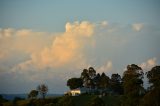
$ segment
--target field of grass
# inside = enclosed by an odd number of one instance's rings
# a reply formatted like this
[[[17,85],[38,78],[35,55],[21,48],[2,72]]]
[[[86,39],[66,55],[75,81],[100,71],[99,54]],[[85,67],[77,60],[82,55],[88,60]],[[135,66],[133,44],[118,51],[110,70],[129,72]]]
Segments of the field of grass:
[[[87,105],[91,100],[97,96],[98,95],[79,95],[81,96],[77,96],[71,97],[73,101],[76,106],[87,106]],[[102,99],[105,103],[106,106],[119,106],[120,104],[121,96],[111,96],[110,95],[102,97]],[[29,100],[19,100],[21,101],[17,101],[16,104],[18,106],[29,106],[27,105],[29,102]],[[7,102],[2,105],[6,106],[12,106],[14,105],[10,102]],[[48,100],[53,101],[56,99],[54,98],[46,98],[45,102],[46,101],[50,101]],[[39,101],[38,99],[37,102]]]
[[[77,96],[73,97],[73,100],[76,105],[77,106],[86,106],[89,101],[92,101],[90,100],[96,96],[97,95],[79,95],[81,96]],[[119,106],[120,104],[121,96],[111,96],[110,95],[102,97],[102,100],[105,102],[106,106]]]

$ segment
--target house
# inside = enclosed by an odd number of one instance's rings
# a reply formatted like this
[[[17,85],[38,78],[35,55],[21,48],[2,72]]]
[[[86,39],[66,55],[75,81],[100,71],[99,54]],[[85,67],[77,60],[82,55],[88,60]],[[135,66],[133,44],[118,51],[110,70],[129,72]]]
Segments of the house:
[[[75,89],[74,89],[67,92],[65,94],[73,96],[78,96],[78,95],[90,92],[90,89],[88,88],[83,87]]]
[[[100,94],[104,96],[110,94],[114,94],[114,93],[111,89],[105,88],[107,89],[99,89],[93,88],[95,89],[92,88],[83,87],[75,89],[69,91],[65,93],[65,95],[76,96],[87,93],[88,94]]]

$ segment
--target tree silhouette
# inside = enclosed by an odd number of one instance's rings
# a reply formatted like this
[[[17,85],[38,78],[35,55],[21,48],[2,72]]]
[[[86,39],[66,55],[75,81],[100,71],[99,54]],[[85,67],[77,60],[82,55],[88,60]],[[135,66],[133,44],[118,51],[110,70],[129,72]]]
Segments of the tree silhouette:
[[[80,78],[72,78],[67,81],[67,86],[71,87],[69,88],[71,89],[75,89],[81,87],[82,87],[83,83],[83,80]]]
[[[147,73],[147,78],[149,79],[149,83],[152,84],[148,92],[144,97],[142,100],[142,106],[160,106],[160,66],[156,66],[154,67],[149,71]]]
[[[31,90],[29,94],[28,93],[28,98],[36,98],[38,95],[38,91],[36,90]]]
[[[147,78],[149,79],[149,83],[154,85],[151,86],[151,88],[155,88],[160,86],[160,66],[156,66],[152,68],[150,72],[149,70],[147,73]]]
[[[84,87],[88,87],[88,80],[90,79],[89,76],[87,68],[86,70],[85,68],[81,74],[81,78],[83,81],[83,85]]]
[[[103,89],[107,89],[105,88],[109,87],[109,80],[110,80],[108,76],[105,76],[107,75],[103,72],[101,76],[100,77],[99,84],[99,88]]]
[[[141,67],[138,66],[134,64],[130,65],[129,66],[128,64],[127,69],[123,74],[123,79],[122,77],[123,83],[124,93],[126,97],[125,100],[125,106],[137,106],[139,104],[140,98],[141,95],[144,94],[143,82],[142,78],[143,80],[143,72],[141,68]]]
[[[89,67],[88,72],[90,79],[94,79],[95,75],[96,77],[96,72],[94,68],[93,67]]]
[[[40,93],[43,99],[45,99],[45,97],[48,91],[48,87],[44,84],[40,84],[42,85],[38,85],[37,89],[39,93]]]
[[[118,74],[113,74],[111,75],[110,84],[110,88],[115,92],[119,94],[122,94],[123,92],[122,84],[121,81],[122,81],[121,76],[117,73]]]
[[[135,93],[134,94],[136,93],[138,95],[140,94],[142,89],[143,89],[143,79],[142,81],[143,77],[143,73],[144,74],[142,69],[140,69],[142,68],[134,64],[130,65],[129,66],[128,64],[127,69],[123,74],[123,79],[122,77],[124,89],[124,92],[127,94]]]

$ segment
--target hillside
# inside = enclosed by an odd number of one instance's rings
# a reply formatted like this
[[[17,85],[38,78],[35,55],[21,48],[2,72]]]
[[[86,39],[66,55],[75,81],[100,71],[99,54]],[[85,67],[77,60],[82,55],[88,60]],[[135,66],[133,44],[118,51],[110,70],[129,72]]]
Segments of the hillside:
[[[76,106],[88,106],[88,104],[92,99],[96,97],[96,95],[81,95],[79,96],[75,96],[73,97],[74,96],[71,97],[70,95],[69,99],[72,99],[72,103]],[[61,97],[54,97],[46,98],[45,101],[38,99],[32,101],[34,104],[33,106],[55,106],[55,104],[59,106],[60,106],[62,105],[58,105],[58,101],[60,103],[65,96]],[[103,97],[102,98],[103,102],[104,100],[105,106],[118,106],[120,104],[120,100],[121,100],[120,96],[105,96]],[[9,102],[3,103],[3,106],[29,106],[31,102],[31,101],[32,100],[19,100],[15,102]],[[66,99],[63,101],[64,103],[69,101],[70,100]]]

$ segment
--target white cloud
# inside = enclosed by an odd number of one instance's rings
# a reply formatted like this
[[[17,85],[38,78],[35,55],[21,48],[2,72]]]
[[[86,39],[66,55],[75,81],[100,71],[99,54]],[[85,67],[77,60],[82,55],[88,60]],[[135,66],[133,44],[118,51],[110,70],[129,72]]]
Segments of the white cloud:
[[[104,65],[100,66],[97,70],[98,73],[106,72],[111,71],[112,67],[112,62],[111,61],[107,61]]]
[[[155,66],[156,64],[157,66],[157,61],[155,60],[158,60],[154,57],[155,58],[152,58],[148,60],[147,61],[140,64],[140,66],[143,70],[147,71],[151,70],[151,68]]]
[[[138,32],[142,30],[144,26],[144,24],[140,23],[134,23],[136,24],[132,24],[132,28],[133,30]]]
[[[6,28],[8,29],[0,29],[0,39],[3,37],[11,37],[13,35],[14,31],[14,29],[10,28]]]
[[[0,29],[0,75],[4,75],[5,73],[12,74],[14,78],[20,78],[20,76],[23,76],[23,78],[29,81],[41,81],[47,79],[51,79],[56,76],[56,77],[60,77],[60,73],[61,74],[65,72],[71,72],[72,69],[72,73],[70,76],[74,74],[76,69],[81,69],[86,66],[85,48],[88,47],[92,47],[92,43],[95,25],[92,23],[85,21],[84,21],[82,22],[67,23],[65,32],[57,33],[56,34],[44,32],[36,32],[29,29],[22,29],[18,30],[10,28],[6,29]],[[54,71],[54,75],[50,73]],[[46,71],[49,69],[51,71]],[[59,74],[56,73],[59,72]],[[5,68],[4,66],[5,63]]]
[[[108,21],[102,21],[101,24],[103,26],[108,26]]]
[[[51,38],[53,39],[53,34],[48,33],[44,32],[35,32],[31,30],[27,29],[23,29],[17,30],[9,28],[7,29],[1,29],[0,32],[0,58],[6,58],[10,56],[14,52],[21,52],[31,54],[33,52],[38,52],[43,48],[49,45],[51,42],[52,41]]]
[[[61,34],[56,36],[55,39],[53,39],[52,43],[53,44],[48,47],[43,48],[39,53],[32,53],[31,60],[32,58],[32,63],[36,64],[37,66],[41,68],[46,67],[60,67],[71,64],[75,63],[79,63],[82,59],[84,57],[83,50],[84,49],[86,45],[91,45],[90,38],[92,37],[94,30],[94,25],[88,22],[85,21],[80,23],[79,22],[69,23],[66,24],[66,30],[65,32]]]

